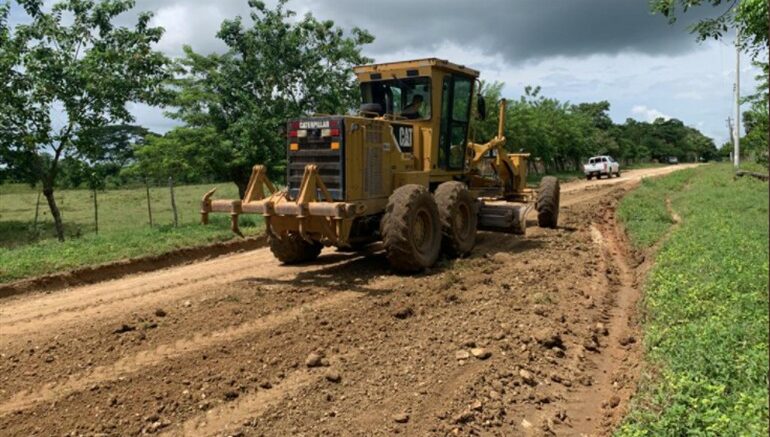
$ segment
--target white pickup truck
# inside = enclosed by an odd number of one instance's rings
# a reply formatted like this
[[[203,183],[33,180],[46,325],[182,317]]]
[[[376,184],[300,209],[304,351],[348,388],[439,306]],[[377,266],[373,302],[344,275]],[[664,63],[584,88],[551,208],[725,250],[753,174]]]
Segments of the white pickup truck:
[[[585,177],[589,180],[595,177],[599,178],[603,175],[607,176],[608,179],[614,175],[620,178],[620,168],[619,163],[609,156],[597,156],[589,159],[587,163],[583,165]]]

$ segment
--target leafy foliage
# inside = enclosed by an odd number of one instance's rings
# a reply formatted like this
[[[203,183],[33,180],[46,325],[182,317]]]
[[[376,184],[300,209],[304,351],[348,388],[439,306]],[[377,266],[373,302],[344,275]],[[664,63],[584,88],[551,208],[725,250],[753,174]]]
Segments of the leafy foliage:
[[[508,102],[505,136],[508,150],[529,152],[542,164],[541,168],[533,166],[533,171],[564,172],[577,171],[586,158],[600,154],[608,154],[628,164],[653,159],[661,161],[670,156],[676,156],[681,161],[711,160],[718,156],[714,142],[696,129],[684,125],[681,121],[674,119],[658,119],[651,123],[629,119],[623,124],[615,124],[609,116],[610,103],[606,101],[591,103],[572,104],[543,96],[539,87],[526,87],[524,95],[517,100]],[[482,83],[481,92],[489,108],[487,120],[473,122],[473,137],[475,142],[485,142],[493,137],[497,130],[496,104],[500,99],[503,84],[498,82],[492,84]]]
[[[181,77],[173,83],[177,91],[171,116],[186,124],[162,140],[152,140],[147,146],[157,150],[139,152],[140,161],[147,157],[157,157],[161,146],[168,146],[174,155],[162,163],[152,163],[154,171],[172,173],[185,163],[175,162],[173,156],[196,155],[206,157],[209,164],[195,169],[220,179],[233,181],[244,192],[252,166],[256,163],[264,163],[277,176],[281,176],[285,157],[285,123],[289,119],[312,113],[343,113],[358,105],[358,90],[351,67],[371,61],[361,54],[361,47],[373,41],[373,37],[365,31],[357,28],[347,35],[331,21],[319,21],[310,14],[296,20],[294,12],[285,8],[286,1],[282,0],[272,9],[261,2],[252,0],[249,24],[240,17],[223,22],[217,35],[229,49],[223,54],[202,55],[185,46],[185,58],[180,63]],[[170,145],[177,140],[184,140],[184,144]]]
[[[743,123],[746,133],[745,137],[741,138],[741,149],[742,155],[752,156],[767,169],[768,167],[768,147],[770,147],[770,142],[768,136],[770,130],[770,126],[768,122],[768,103],[769,99],[768,90],[768,62],[755,62],[754,65],[761,68],[761,73],[756,77],[757,83],[757,87],[756,92],[745,99],[745,102],[750,104],[750,108],[742,113]]]
[[[692,8],[707,5],[716,9],[717,15],[702,20],[691,26],[690,31],[696,34],[698,40],[715,39],[722,39],[731,27],[739,30],[743,48],[751,52],[754,58],[767,53],[768,43],[768,1],[762,0],[651,0],[650,7],[653,12],[662,14],[672,23],[676,21],[680,9],[685,12]]]
[[[110,124],[133,121],[127,106],[127,102],[163,103],[163,83],[169,76],[166,57],[151,48],[162,36],[163,29],[149,26],[151,14],[142,12],[133,28],[115,26],[113,19],[134,6],[134,0],[61,0],[46,11],[42,0],[16,0],[30,18],[29,24],[20,24],[11,29],[7,26],[10,3],[0,5],[0,82],[5,86],[0,98],[0,163],[23,175],[30,182],[41,182],[60,238],[64,237],[61,217],[53,194],[60,171],[60,161],[68,157],[86,160],[107,156],[109,152],[93,141]]]
[[[668,195],[671,199],[672,207],[683,219],[664,244],[646,283],[644,300],[646,357],[650,363],[639,394],[628,417],[616,434],[622,436],[697,435],[768,435],[767,375],[768,364],[768,183],[747,178],[733,181],[731,167],[727,165],[699,167],[694,172],[686,189],[677,189],[679,182],[646,183],[639,189],[643,194],[628,196],[621,203],[621,209],[635,213],[622,216],[633,239],[651,244],[640,230],[650,229],[644,222],[656,222],[661,208],[649,208],[648,203],[662,205]]]

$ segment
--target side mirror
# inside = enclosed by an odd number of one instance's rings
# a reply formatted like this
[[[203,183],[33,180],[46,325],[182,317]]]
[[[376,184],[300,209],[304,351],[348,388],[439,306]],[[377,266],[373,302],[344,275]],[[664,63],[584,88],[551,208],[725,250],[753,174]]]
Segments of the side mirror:
[[[484,120],[486,119],[486,104],[483,95],[479,94],[477,96],[477,114],[479,119]]]

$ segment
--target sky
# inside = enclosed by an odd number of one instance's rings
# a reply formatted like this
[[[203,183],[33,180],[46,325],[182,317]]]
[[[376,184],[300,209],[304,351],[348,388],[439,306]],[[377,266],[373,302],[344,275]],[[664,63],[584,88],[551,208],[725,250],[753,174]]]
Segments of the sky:
[[[650,14],[647,0],[379,0],[290,0],[287,7],[301,16],[308,12],[321,19],[330,19],[343,29],[364,28],[375,36],[375,42],[364,47],[363,53],[379,62],[432,57],[438,57],[479,70],[484,81],[504,81],[503,96],[518,99],[527,85],[540,86],[542,95],[573,103],[607,100],[611,105],[610,114],[615,122],[622,123],[628,118],[652,122],[656,117],[677,118],[713,138],[718,146],[729,139],[726,118],[734,115],[733,86],[735,79],[735,52],[730,35],[723,41],[697,42],[686,26],[701,17],[718,15],[723,9],[708,6],[692,9],[673,26],[663,16]],[[163,27],[166,31],[157,48],[171,56],[179,56],[185,43],[202,53],[222,51],[224,46],[215,36],[223,19],[249,15],[248,0],[138,0],[135,11],[147,10],[154,13],[152,24]],[[132,110],[139,123],[157,132],[168,131],[176,122],[164,117],[162,109],[133,104]],[[744,95],[753,92],[757,70],[744,55],[741,66],[741,90]],[[119,19],[129,25],[135,17],[133,12]],[[11,24],[24,18],[12,9]]]

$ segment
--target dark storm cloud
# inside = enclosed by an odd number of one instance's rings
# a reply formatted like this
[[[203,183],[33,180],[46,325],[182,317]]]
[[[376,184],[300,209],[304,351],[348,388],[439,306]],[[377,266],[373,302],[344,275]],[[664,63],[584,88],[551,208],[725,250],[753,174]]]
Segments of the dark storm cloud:
[[[332,19],[345,28],[356,26],[367,29],[377,37],[376,41],[369,51],[377,55],[393,53],[405,48],[431,48],[445,42],[466,46],[471,45],[488,54],[501,54],[509,64],[558,55],[581,57],[594,54],[616,54],[622,52],[635,52],[651,54],[678,54],[695,48],[694,37],[684,30],[686,23],[715,11],[708,7],[692,9],[676,26],[670,26],[664,17],[650,14],[647,0],[488,0],[481,1],[411,0],[370,1],[349,0],[321,0],[307,3],[315,15]]]
[[[687,24],[701,17],[720,13],[721,9],[707,6],[690,9],[675,26],[670,26],[664,16],[650,14],[648,0],[336,0],[289,0],[287,7],[301,14],[309,12],[320,18],[333,20],[343,28],[361,27],[375,34],[376,42],[365,50],[376,58],[405,50],[427,52],[446,42],[477,50],[487,55],[501,55],[508,65],[555,56],[583,57],[595,54],[613,54],[631,52],[659,55],[676,55],[696,48],[694,36],[685,30]],[[239,15],[249,17],[248,0],[137,0],[136,8],[118,19],[119,24],[131,24],[140,10],[155,12],[157,23],[166,27],[167,32],[162,48],[174,55],[181,53],[181,44],[186,43],[204,52],[222,49],[215,36],[222,20]],[[269,4],[275,4],[278,0],[265,0]]]

